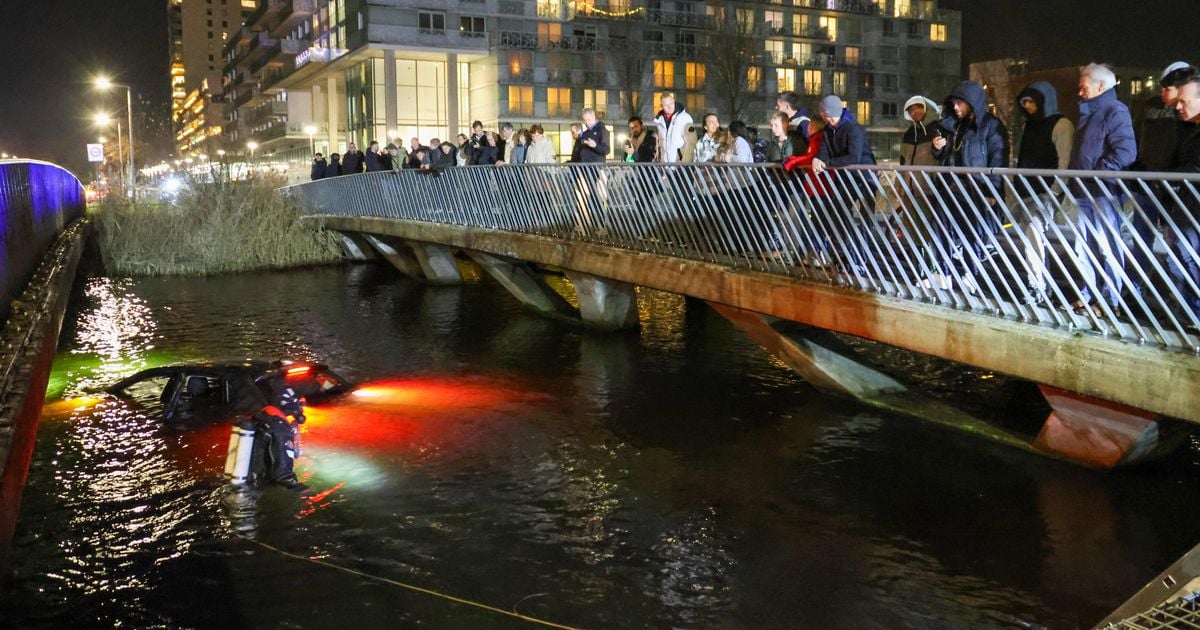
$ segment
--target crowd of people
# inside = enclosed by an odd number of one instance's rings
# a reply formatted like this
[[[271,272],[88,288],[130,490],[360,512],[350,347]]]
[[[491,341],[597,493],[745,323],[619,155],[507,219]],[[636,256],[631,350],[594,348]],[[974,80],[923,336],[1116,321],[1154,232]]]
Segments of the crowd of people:
[[[1161,72],[1159,96],[1135,127],[1128,107],[1116,98],[1117,78],[1110,67],[1093,63],[1081,70],[1078,93],[1080,117],[1077,124],[1059,112],[1056,88],[1041,80],[1020,91],[1016,102],[1024,119],[1015,153],[1006,124],[989,111],[984,87],[973,81],[961,82],[940,102],[919,94],[904,102],[904,119],[910,124],[901,141],[901,165],[1103,171],[1200,172],[1200,70],[1185,62],[1175,62]],[[1166,187],[1148,191],[1098,178],[1063,191],[1050,174],[1026,178],[1021,197],[1015,225],[1021,234],[1028,299],[1045,302],[1051,277],[1046,264],[1046,229],[1066,197],[1076,205],[1074,259],[1086,289],[1071,306],[1078,312],[1101,312],[1100,299],[1115,309],[1124,291],[1141,291],[1140,282],[1123,282],[1143,275],[1127,273],[1125,251],[1149,251],[1147,246],[1122,246],[1122,227],[1152,244],[1160,229],[1175,255],[1167,267],[1191,309],[1200,317],[1200,265],[1192,254],[1200,247],[1200,200]],[[823,97],[812,118],[795,92],[779,93],[766,139],[740,119],[723,124],[715,113],[705,113],[697,122],[672,93],[661,95],[659,112],[647,123],[639,115],[628,119],[628,134],[621,147],[624,161],[635,163],[779,163],[785,172],[804,171],[804,191],[811,196],[826,194],[822,176],[830,168],[877,163],[865,130],[838,94]],[[477,120],[468,135],[462,133],[453,141],[411,139],[408,148],[372,142],[365,154],[351,143],[345,155],[314,156],[312,179],[405,168],[438,171],[453,166],[558,163],[557,150],[540,125],[515,130],[509,122],[490,132]],[[988,259],[1005,218],[1006,185],[1000,175],[975,175],[974,185],[929,191],[931,178],[913,181],[917,188],[951,197],[954,207],[974,209],[946,219],[938,237],[951,242],[956,259],[939,261],[944,266]],[[610,132],[592,109],[584,109],[579,123],[571,125],[572,150],[567,162],[591,164],[605,163],[613,147]],[[1160,207],[1191,214],[1171,222],[1178,229],[1164,229]],[[854,201],[859,213],[870,213],[872,189]],[[1130,219],[1121,210],[1126,203],[1136,206]]]

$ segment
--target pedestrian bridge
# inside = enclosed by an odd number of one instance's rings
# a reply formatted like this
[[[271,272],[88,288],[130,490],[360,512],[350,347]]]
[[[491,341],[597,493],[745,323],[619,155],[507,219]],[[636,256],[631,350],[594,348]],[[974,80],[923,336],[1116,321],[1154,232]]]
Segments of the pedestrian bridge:
[[[403,271],[431,283],[460,283],[462,261],[472,260],[527,305],[547,314],[576,315],[597,328],[637,326],[636,286],[702,299],[817,386],[905,412],[921,410],[901,380],[850,358],[832,331],[1037,382],[1053,411],[1029,448],[1088,465],[1110,467],[1142,458],[1166,447],[1170,419],[1200,423],[1200,287],[1182,269],[1200,256],[1173,237],[1198,226],[1188,208],[1200,207],[1200,176],[877,166],[791,174],[766,165],[571,165],[454,168],[365,174],[318,181],[283,189],[301,198],[315,219],[346,236],[347,246],[360,255],[382,255]],[[562,270],[575,287],[579,305],[575,310],[543,281],[544,269]],[[1122,214],[1080,211],[1108,204]]]

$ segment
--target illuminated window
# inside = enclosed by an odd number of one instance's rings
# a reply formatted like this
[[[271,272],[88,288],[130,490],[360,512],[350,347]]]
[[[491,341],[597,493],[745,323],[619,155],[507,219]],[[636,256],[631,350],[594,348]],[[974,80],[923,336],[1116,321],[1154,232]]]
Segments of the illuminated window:
[[[780,11],[771,11],[769,10],[764,12],[764,20],[766,27],[776,34],[783,34],[785,30],[784,27],[784,14]]]
[[[796,71],[791,68],[777,68],[777,90],[782,92],[785,91],[794,91],[796,83]]]
[[[766,40],[764,45],[768,58],[775,63],[783,63],[786,56],[784,52],[784,40]]]
[[[906,17],[910,15],[911,11],[911,0],[894,0],[894,17]]]
[[[561,40],[561,24],[557,23],[538,23],[538,42],[540,47],[545,47],[551,43],[558,44]]]
[[[844,58],[846,63],[852,65],[857,65],[860,60],[861,50],[857,47],[846,47],[844,50]]]
[[[653,66],[654,86],[658,88],[670,88],[674,86],[674,62],[662,60],[653,60]]]
[[[533,116],[533,88],[528,86],[509,86],[508,91],[508,109],[511,114],[517,114],[529,116]]]
[[[607,90],[599,89],[584,89],[584,108],[590,108],[594,110],[599,118],[605,118],[607,114]]]
[[[563,87],[559,88],[551,87],[547,89],[547,112],[550,117],[566,117],[570,115],[571,104],[570,93],[570,88]]]
[[[761,68],[756,66],[747,67],[746,78],[747,90],[751,92],[757,92],[762,86],[762,75]]]
[[[797,13],[792,16],[792,31],[795,36],[804,36],[809,28],[809,14]]]
[[[510,79],[518,80],[532,71],[533,63],[533,53],[530,51],[509,51],[507,55],[507,64],[509,72]]]
[[[936,42],[943,42],[947,41],[947,27],[945,24],[935,23],[930,24],[930,40]]]
[[[689,111],[702,112],[706,111],[706,97],[702,94],[697,93],[684,96],[684,104]]]
[[[845,72],[837,71],[832,73],[832,90],[834,94],[843,95],[846,91],[846,78],[847,76]]]
[[[870,102],[862,101],[857,104],[856,113],[860,123],[865,125],[870,124],[871,114],[871,109]]]
[[[556,18],[560,17],[561,11],[561,5],[559,0],[538,0],[537,4],[538,14],[539,17],[552,18]]]
[[[828,39],[832,41],[837,40],[838,24],[838,18],[831,16],[821,16],[818,23],[819,27],[825,29],[828,35]]]
[[[804,92],[809,95],[820,95],[822,92],[822,72],[819,70],[804,70]]]
[[[686,88],[690,90],[702,88],[705,82],[705,65],[701,63],[687,62],[685,68],[686,84]]]

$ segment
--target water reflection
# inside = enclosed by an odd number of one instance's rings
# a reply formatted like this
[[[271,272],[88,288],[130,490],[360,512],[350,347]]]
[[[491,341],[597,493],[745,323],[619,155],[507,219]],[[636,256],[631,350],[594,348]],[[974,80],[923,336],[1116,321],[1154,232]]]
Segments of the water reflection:
[[[348,618],[367,625],[491,626],[495,620],[307,566],[244,544],[238,535],[366,571],[589,627],[1008,627],[1030,623],[1069,628],[1095,622],[1200,538],[1196,457],[1124,474],[1097,475],[819,395],[701,304],[642,290],[640,333],[607,336],[530,315],[493,284],[437,289],[402,280],[382,266],[220,279],[107,281],[92,284],[56,367],[70,392],[89,390],[102,376],[78,357],[106,365],[130,358],[300,355],[324,360],[362,385],[356,394],[311,407],[297,472],[312,490],[305,496],[274,488],[234,496],[220,478],[230,428],[225,424],[168,430],[134,407],[102,397],[69,397],[47,405],[18,533],[14,593],[0,600],[0,616],[31,626],[105,625],[238,627],[341,627]],[[978,380],[944,365],[927,370],[963,390]],[[1004,387],[988,384],[973,394],[1001,397]]]

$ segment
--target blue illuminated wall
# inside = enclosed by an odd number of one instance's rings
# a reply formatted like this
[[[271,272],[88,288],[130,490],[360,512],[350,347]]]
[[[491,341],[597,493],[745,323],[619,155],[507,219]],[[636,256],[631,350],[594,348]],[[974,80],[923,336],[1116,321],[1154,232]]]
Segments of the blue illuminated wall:
[[[72,173],[56,165],[37,161],[20,160],[16,161],[0,161],[0,323],[7,319],[11,299],[23,290],[30,275],[40,261],[47,248],[62,229],[73,220],[83,216],[86,205],[84,190],[79,181]]]

